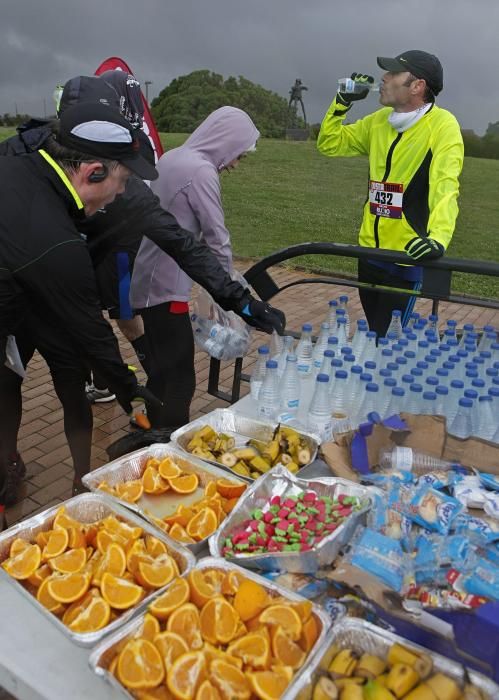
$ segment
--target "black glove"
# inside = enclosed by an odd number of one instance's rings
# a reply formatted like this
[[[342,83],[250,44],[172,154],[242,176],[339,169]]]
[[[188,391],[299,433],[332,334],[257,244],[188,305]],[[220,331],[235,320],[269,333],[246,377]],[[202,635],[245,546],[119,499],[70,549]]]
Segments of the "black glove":
[[[286,319],[284,313],[265,302],[250,297],[245,306],[238,313],[246,323],[260,330],[270,334],[275,330],[279,335],[283,335],[286,324]]]
[[[434,259],[441,257],[445,251],[444,247],[437,241],[429,237],[424,237],[416,236],[409,241],[405,247],[405,250],[410,257],[415,260]]]
[[[162,407],[163,403],[148,389],[144,386],[136,384],[131,393],[128,388],[124,391],[116,391],[116,396],[118,401],[126,414],[131,415],[133,410],[132,403],[133,401],[137,401],[149,404],[150,405],[158,407]]]
[[[352,102],[365,99],[369,93],[369,88],[365,87],[364,89],[358,92],[351,93],[339,92],[337,94],[337,101],[345,106],[349,106]],[[353,80],[361,85],[367,83],[371,84],[375,82],[373,76],[356,73],[352,73],[351,78]]]

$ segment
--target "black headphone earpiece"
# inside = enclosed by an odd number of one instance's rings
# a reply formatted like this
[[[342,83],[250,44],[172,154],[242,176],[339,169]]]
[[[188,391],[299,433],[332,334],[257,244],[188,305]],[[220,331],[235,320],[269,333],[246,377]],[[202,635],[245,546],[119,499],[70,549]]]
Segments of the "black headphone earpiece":
[[[107,166],[103,165],[101,171],[95,171],[89,175],[88,180],[93,183],[99,183],[105,180],[109,173]]]

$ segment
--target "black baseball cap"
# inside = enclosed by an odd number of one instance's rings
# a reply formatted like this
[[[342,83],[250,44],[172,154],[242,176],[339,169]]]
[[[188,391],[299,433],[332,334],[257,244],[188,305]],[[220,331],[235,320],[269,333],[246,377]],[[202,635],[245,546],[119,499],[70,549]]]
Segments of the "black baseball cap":
[[[120,99],[118,94],[114,87],[100,77],[96,76],[77,76],[68,80],[64,85],[58,107],[58,116],[62,115],[63,111],[72,105],[87,102],[103,104],[110,107],[114,107],[118,111],[120,111]]]
[[[377,62],[379,67],[386,71],[394,73],[408,71],[418,78],[424,79],[434,95],[440,93],[443,87],[443,69],[439,60],[435,55],[419,50],[410,50],[400,54],[394,58],[382,57],[377,57]]]
[[[156,168],[142,155],[138,133],[122,115],[114,108],[101,103],[86,102],[73,105],[64,110],[60,118],[60,127],[57,139],[62,146],[74,149],[88,155],[119,162],[141,178],[147,180],[155,180],[158,176]]]

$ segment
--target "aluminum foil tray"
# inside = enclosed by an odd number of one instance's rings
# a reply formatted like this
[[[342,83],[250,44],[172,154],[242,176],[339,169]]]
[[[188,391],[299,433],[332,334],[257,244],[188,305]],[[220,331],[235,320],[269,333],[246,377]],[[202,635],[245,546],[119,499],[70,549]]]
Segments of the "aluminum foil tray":
[[[133,696],[122,686],[113,674],[107,670],[116,652],[116,647],[125,641],[140,633],[144,618],[144,614],[135,618],[112,635],[108,636],[93,649],[89,658],[89,665],[96,674],[104,679],[114,688],[120,691],[123,697],[133,700]],[[250,571],[245,570],[222,559],[208,557],[196,562],[195,569],[219,569],[227,572],[235,570],[241,572],[245,577],[257,582],[265,588],[271,597],[282,598],[297,602],[304,601],[303,597]],[[319,624],[320,630],[319,636],[305,663],[291,682],[281,700],[291,700],[296,697],[296,688],[304,687],[304,683],[300,681],[305,672],[308,678],[309,660],[315,659],[319,651],[324,647],[327,634],[331,621],[326,612],[320,607],[313,603],[312,612]]]
[[[397,642],[411,649],[428,654],[433,660],[435,671],[444,673],[462,685],[464,674],[464,670],[462,665],[443,656],[403,638],[389,631],[357,618],[344,618],[331,627],[321,647],[317,649],[306,670],[301,676],[297,684],[295,697],[299,700],[310,700],[312,696],[314,685],[320,674],[320,669],[327,669],[338,650],[345,648],[352,648],[358,652],[371,654],[386,657],[390,646]],[[481,690],[489,700],[496,700],[499,696],[499,686],[492,680],[470,669],[467,669],[471,682]]]
[[[315,491],[319,495],[327,495],[332,497],[338,491],[348,496],[356,496],[365,501],[365,506],[351,515],[333,532],[310,550],[305,552],[281,552],[269,554],[241,554],[228,558],[241,566],[268,571],[314,574],[321,567],[330,565],[337,556],[341,548],[349,542],[357,526],[361,523],[365,524],[367,512],[371,506],[371,489],[341,478],[328,477],[305,480],[293,475],[283,467],[276,467],[252,484],[226,519],[223,525],[209,540],[210,553],[214,556],[221,557],[225,538],[241,523],[249,518],[252,510],[264,507],[273,496],[287,494],[293,495],[305,490]]]
[[[163,518],[173,513],[180,504],[188,506],[203,497],[204,488],[210,481],[228,477],[227,471],[195,457],[191,455],[187,456],[183,450],[171,444],[156,444],[133,452],[125,456],[115,460],[89,473],[83,477],[83,482],[87,488],[135,512],[156,528],[154,517]],[[139,479],[144,471],[149,458],[163,459],[167,457],[173,459],[183,471],[197,474],[199,478],[199,487],[191,494],[178,494],[172,491],[157,496],[144,494],[137,503],[129,503],[98,489],[99,484],[105,481],[111,486],[131,480]],[[186,545],[195,555],[207,545],[208,538],[194,544]],[[231,481],[247,484],[247,480],[231,472]]]
[[[188,454],[187,446],[196,431],[208,424],[217,432],[221,432],[235,438],[236,448],[244,447],[250,438],[265,442],[271,440],[277,423],[261,421],[238,413],[230,409],[217,409],[209,413],[173,432],[170,440]],[[316,435],[299,430],[297,431],[310,451],[311,457],[309,464],[313,462],[316,458],[320,442],[320,438]],[[215,461],[205,460],[233,474],[232,470]],[[251,477],[242,477],[251,482],[255,480]]]
[[[164,542],[170,555],[174,558],[182,575],[189,572],[195,563],[195,557],[189,550],[126,509],[112,502],[101,495],[88,493],[76,496],[17,524],[0,534],[0,563],[9,557],[10,546],[13,540],[20,538],[32,542],[39,532],[50,529],[59,508],[64,505],[68,515],[84,523],[91,523],[102,519],[110,515],[115,515],[129,525],[142,528],[146,534],[150,534]],[[34,596],[4,570],[0,567],[0,576],[12,585],[35,606],[38,610],[76,644],[90,648],[104,636],[116,630],[141,611],[146,609],[156,592],[149,594],[136,606],[129,609],[101,630],[86,634],[72,632],[65,624],[41,605]],[[168,585],[158,591],[165,592]]]

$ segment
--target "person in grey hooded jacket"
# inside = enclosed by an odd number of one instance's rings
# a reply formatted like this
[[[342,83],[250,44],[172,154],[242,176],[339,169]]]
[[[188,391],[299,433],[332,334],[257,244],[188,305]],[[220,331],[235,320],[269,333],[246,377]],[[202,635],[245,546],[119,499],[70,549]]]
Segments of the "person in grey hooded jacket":
[[[159,179],[150,186],[159,199],[162,207],[174,215],[182,228],[194,234],[208,245],[228,273],[232,273],[232,254],[229,232],[225,225],[220,186],[220,172],[235,168],[246,152],[254,149],[260,134],[248,114],[237,108],[226,106],[213,111],[191,135],[183,145],[164,154],[157,164]],[[148,416],[154,428],[177,427],[188,423],[190,404],[195,390],[194,345],[188,306],[191,295],[192,281],[169,255],[160,250],[151,240],[144,238],[135,261],[130,296],[131,306],[140,312],[143,318],[150,357],[149,389],[165,402],[162,408],[148,407]]]

